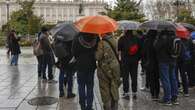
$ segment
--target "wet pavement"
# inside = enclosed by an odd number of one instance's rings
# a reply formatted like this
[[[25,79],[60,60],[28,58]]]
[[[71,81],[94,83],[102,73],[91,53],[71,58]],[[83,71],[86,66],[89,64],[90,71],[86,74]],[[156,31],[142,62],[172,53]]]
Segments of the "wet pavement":
[[[43,82],[39,79],[37,78],[36,67],[36,59],[32,54],[32,48],[22,48],[22,53],[19,60],[19,64],[17,67],[13,66],[9,66],[9,58],[7,58],[6,54],[6,50],[2,48],[0,48],[0,110],[80,110],[78,102],[78,95],[75,99],[58,98],[58,83],[49,83]],[[190,97],[186,98],[181,95],[179,98],[180,105],[178,106],[165,107],[155,102],[151,101],[149,93],[140,91],[138,93],[138,98],[136,101],[132,100],[132,99],[128,101],[123,99],[120,100],[119,106],[120,110],[195,110],[195,89],[191,89],[190,92]],[[54,104],[45,106],[33,106],[28,104],[28,101],[33,98],[38,97],[42,97],[44,96],[48,96],[53,97],[58,99],[58,102]],[[94,109],[97,110],[103,110],[102,107],[101,99],[98,88],[98,81],[96,76],[95,81],[95,86],[94,95],[95,99],[94,104]],[[74,88],[74,93],[78,94],[77,87],[77,83],[75,79]],[[56,80],[57,80],[58,74],[58,70],[55,71]],[[75,78],[76,80],[76,75]],[[139,78],[140,80],[140,75]]]

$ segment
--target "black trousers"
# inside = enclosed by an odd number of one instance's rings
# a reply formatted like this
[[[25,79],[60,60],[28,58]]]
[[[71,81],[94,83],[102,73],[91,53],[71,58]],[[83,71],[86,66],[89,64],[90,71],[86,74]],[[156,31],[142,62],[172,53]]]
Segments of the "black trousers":
[[[195,69],[195,65],[192,64],[192,62],[189,62],[185,64],[186,66],[185,65],[187,73],[189,81],[189,85],[190,87],[195,86],[195,70],[192,69]]]
[[[158,67],[150,70],[147,70],[148,80],[148,82],[150,90],[151,96],[154,97],[158,98],[159,97],[160,89],[159,73],[159,72]]]
[[[177,66],[176,75],[177,75],[178,85],[180,84],[179,77],[181,78],[182,83],[181,83],[183,88],[183,92],[186,94],[188,94],[189,80],[190,79],[188,75],[189,74],[191,74],[191,71],[188,66],[189,66],[191,65],[186,65],[188,64],[182,62],[178,62]],[[180,87],[179,85],[178,87]]]
[[[137,74],[138,70],[138,62],[134,62],[136,63],[125,63],[124,66],[123,81],[123,87],[124,93],[128,93],[129,91],[129,73],[131,77],[131,84],[132,90],[134,93],[137,92],[137,80],[138,72]]]
[[[42,68],[43,64],[43,55],[39,55],[41,56],[37,56],[38,65],[37,69],[38,67],[38,76],[41,77],[42,75],[42,70],[43,66]]]
[[[189,86],[195,86],[195,56],[193,56],[191,61],[191,65],[189,65],[191,68],[191,78],[189,79],[190,81],[189,82]]]

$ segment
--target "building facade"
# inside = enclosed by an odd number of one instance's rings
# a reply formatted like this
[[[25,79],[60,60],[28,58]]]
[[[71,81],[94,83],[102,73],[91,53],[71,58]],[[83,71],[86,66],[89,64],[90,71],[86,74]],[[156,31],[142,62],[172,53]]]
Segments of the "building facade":
[[[45,23],[54,24],[60,21],[64,21],[71,22],[76,20],[83,16],[96,15],[97,15],[101,12],[106,11],[104,10],[105,2],[102,0],[92,0],[94,1],[88,0],[58,0],[54,1],[50,0],[36,0],[35,4],[34,5],[34,14],[43,18],[45,22]],[[9,2],[6,1],[8,0],[0,0],[0,26],[7,23],[7,20],[10,18],[7,16],[10,16],[12,12],[16,11],[20,9],[20,7],[18,3],[16,3],[16,0],[9,0]]]

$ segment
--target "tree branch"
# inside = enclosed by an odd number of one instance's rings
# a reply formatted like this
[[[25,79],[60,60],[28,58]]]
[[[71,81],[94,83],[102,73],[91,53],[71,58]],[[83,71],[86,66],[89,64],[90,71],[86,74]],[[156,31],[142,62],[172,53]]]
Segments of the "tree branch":
[[[136,6],[139,6],[143,0],[139,0],[139,2],[137,2]]]

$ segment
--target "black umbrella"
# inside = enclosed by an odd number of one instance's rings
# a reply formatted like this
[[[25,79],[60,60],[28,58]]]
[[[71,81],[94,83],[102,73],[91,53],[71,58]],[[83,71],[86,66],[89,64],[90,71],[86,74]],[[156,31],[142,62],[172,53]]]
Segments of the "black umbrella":
[[[75,24],[66,23],[62,23],[55,26],[55,27],[50,30],[50,32],[54,38],[61,39],[59,40],[65,41],[69,41],[73,40],[75,36],[77,36],[79,32],[75,26],[73,25]]]
[[[176,24],[170,21],[166,21],[154,20],[150,20],[152,21],[148,21],[141,24],[140,27],[141,29],[154,30],[171,30],[175,31],[176,29]]]
[[[186,28],[190,31],[195,31],[195,26],[191,24],[187,23],[178,23],[180,24]]]

